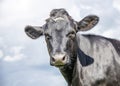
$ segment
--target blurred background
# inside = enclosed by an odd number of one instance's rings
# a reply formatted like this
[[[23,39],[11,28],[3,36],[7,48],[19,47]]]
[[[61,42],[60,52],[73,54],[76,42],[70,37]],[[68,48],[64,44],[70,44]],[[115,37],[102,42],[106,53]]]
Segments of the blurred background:
[[[95,27],[91,30],[87,32],[81,32],[82,34],[86,34],[88,33],[101,35],[107,37],[118,39],[120,40],[120,0],[69,0],[0,0],[0,86],[67,86],[66,82],[62,76],[59,71],[59,69],[50,66],[49,60],[49,56],[47,50],[45,41],[43,36],[36,40],[33,40],[28,37],[27,36],[24,31],[24,27],[27,25],[36,25],[41,26],[45,23],[45,19],[49,17],[49,14],[52,9],[57,8],[65,8],[72,17],[77,21],[79,21],[86,16],[90,14],[94,14],[100,17],[100,21],[96,27]]]

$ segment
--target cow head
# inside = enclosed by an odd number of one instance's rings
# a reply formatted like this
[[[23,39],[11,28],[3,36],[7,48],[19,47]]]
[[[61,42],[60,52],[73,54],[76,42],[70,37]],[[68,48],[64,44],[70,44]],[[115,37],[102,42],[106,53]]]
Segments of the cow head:
[[[77,48],[76,33],[79,31],[85,31],[89,30],[95,26],[98,23],[99,19],[98,17],[94,15],[90,15],[84,18],[79,22],[74,21],[64,9],[53,9],[50,14],[50,18],[47,19],[45,24],[41,27],[33,26],[27,26],[25,29],[26,34],[31,38],[34,39],[36,39],[42,35],[45,35],[45,39],[47,44],[48,51],[50,56],[50,61],[51,65],[58,67],[66,65],[71,63],[74,58],[76,57],[77,53]]]

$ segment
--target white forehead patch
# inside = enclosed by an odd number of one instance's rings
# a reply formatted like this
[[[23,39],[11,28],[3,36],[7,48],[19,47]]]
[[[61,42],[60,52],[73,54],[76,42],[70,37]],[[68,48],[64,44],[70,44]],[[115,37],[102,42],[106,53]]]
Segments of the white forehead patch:
[[[58,17],[52,20],[56,21],[61,20],[65,20],[65,19],[61,17]]]

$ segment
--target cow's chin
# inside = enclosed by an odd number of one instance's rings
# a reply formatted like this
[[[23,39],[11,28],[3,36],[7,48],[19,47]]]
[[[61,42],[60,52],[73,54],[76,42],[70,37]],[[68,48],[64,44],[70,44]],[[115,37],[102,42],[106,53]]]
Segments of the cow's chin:
[[[63,69],[67,67],[69,65],[66,64],[64,65],[57,65],[54,67],[61,69]]]
[[[55,65],[55,67],[60,68],[66,66],[64,65]]]

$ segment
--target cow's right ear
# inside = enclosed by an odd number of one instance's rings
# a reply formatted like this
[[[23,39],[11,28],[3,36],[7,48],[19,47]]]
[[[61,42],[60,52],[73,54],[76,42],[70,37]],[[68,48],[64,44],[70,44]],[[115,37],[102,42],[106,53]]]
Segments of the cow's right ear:
[[[84,18],[79,22],[78,22],[77,26],[78,25],[77,31],[87,31],[91,29],[95,26],[96,26],[96,25],[99,21],[99,17],[95,15],[89,15]]]
[[[35,39],[36,39],[42,35],[43,35],[43,28],[42,27],[34,26],[26,26],[25,28],[25,32],[30,38]]]

